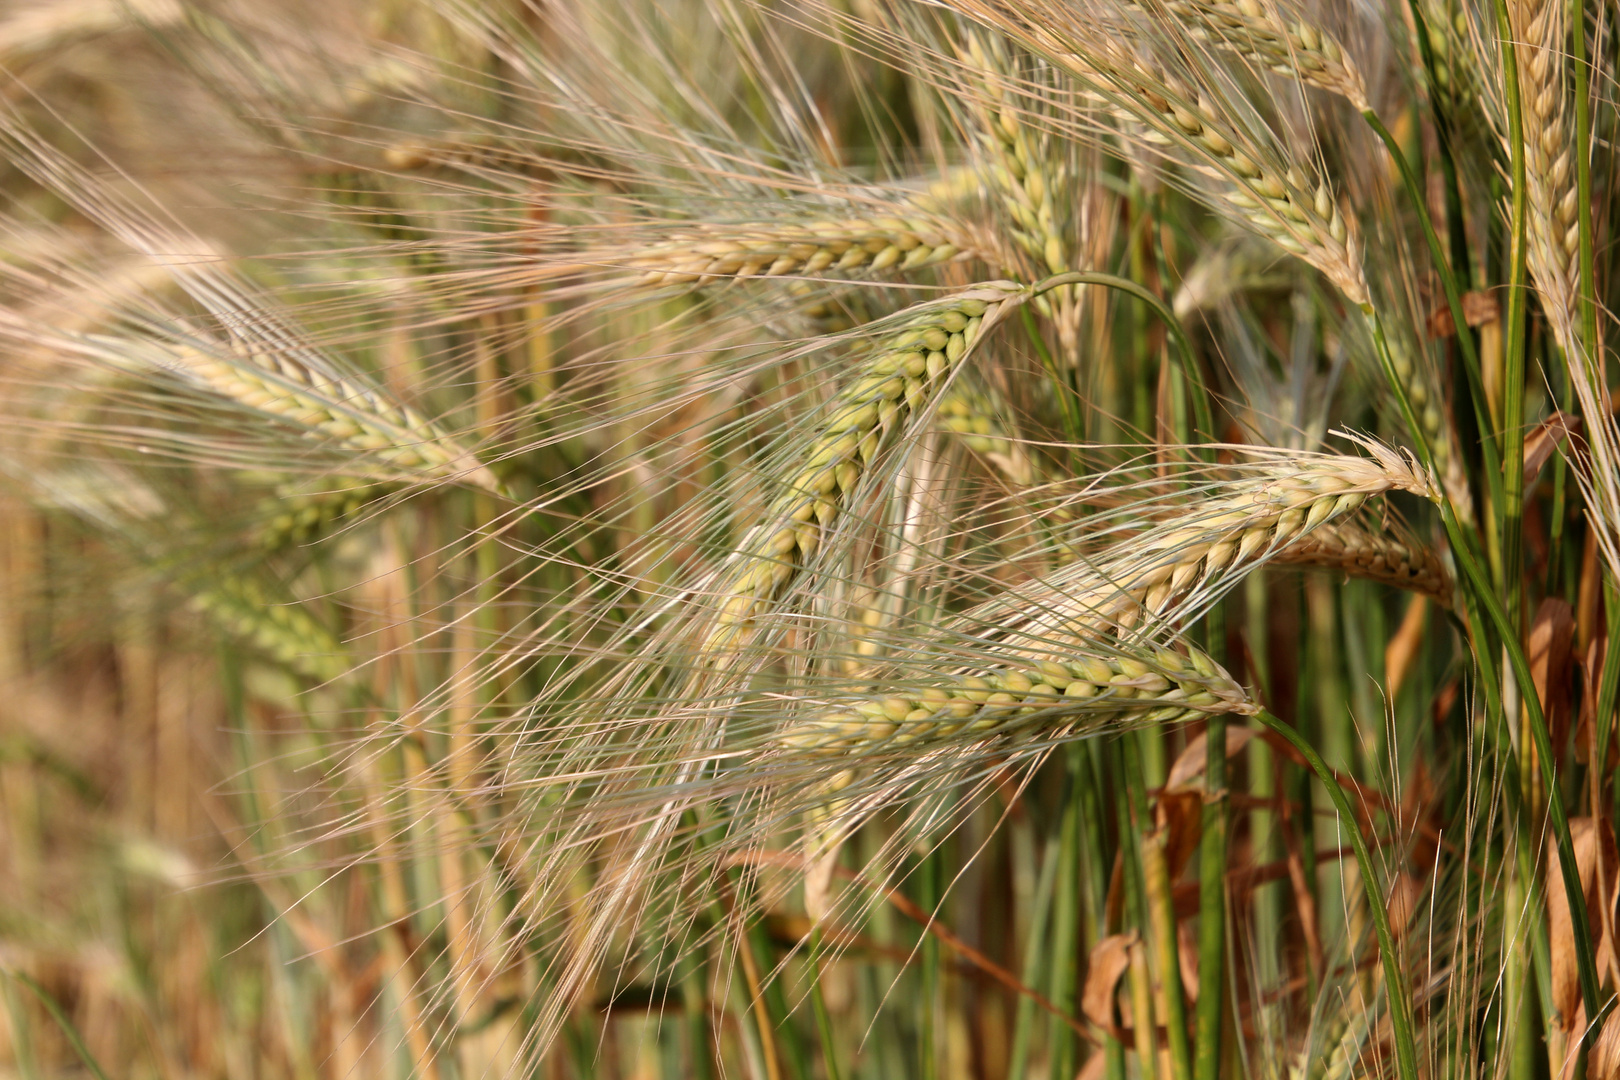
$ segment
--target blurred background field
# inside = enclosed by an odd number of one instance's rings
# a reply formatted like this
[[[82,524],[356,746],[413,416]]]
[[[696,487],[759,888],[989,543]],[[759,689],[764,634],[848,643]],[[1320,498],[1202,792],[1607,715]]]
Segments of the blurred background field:
[[[1616,884],[1608,762],[1617,633],[1602,471],[1593,472],[1551,291],[1507,334],[1512,206],[1492,5],[1423,0],[1381,8],[1309,3],[955,4],[862,1],[634,0],[436,5],[395,0],[3,0],[0,37],[0,1077],[359,1078],[1329,1080],[1400,1073],[1407,1010],[1425,1078],[1609,1079],[1620,1025],[1579,1065],[1578,941],[1613,998]],[[1151,581],[1101,636],[1102,675],[1008,659],[1009,640],[968,622],[1002,598],[1009,621],[1082,595],[1080,570],[1157,544],[1200,552]],[[1571,7],[1593,25],[1595,129],[1588,192],[1601,242],[1614,207],[1611,11]],[[1551,729],[1552,785],[1498,630],[1486,630],[1480,592],[1504,597]],[[1570,807],[1591,928],[1576,930],[1549,839],[1552,804]],[[944,706],[977,718],[992,689],[1040,719],[1031,730],[934,726]],[[1278,489],[1299,503],[1231,536],[1199,516]],[[1443,503],[1494,577],[1469,586],[1440,521]],[[1220,133],[1224,123],[1295,169],[1263,173]],[[1328,773],[1251,717],[1263,708],[1320,750]],[[1452,277],[1431,262],[1413,192],[1440,226]],[[1612,253],[1597,243],[1599,274],[1570,303],[1605,307]],[[1363,112],[1426,174],[1407,188]],[[1076,705],[1088,678],[1137,710]],[[842,454],[810,504],[793,478]],[[1369,839],[1378,881],[1365,882],[1350,837]],[[1091,24],[1141,33],[1112,52]],[[1465,285],[1461,333],[1441,280]],[[1376,458],[1362,432],[1411,451]]]

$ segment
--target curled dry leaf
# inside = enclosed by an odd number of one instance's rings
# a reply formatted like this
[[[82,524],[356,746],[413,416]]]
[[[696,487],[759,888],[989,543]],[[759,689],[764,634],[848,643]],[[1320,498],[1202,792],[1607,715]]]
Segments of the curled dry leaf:
[[[1606,820],[1580,816],[1569,821],[1578,872],[1587,907],[1588,924],[1599,938],[1598,952],[1613,951],[1612,934],[1613,918],[1604,919],[1602,908],[1605,898],[1613,905],[1617,870],[1620,860],[1612,828]],[[1562,869],[1555,845],[1548,840],[1547,881],[1554,884],[1546,890],[1551,958],[1551,1003],[1566,1034],[1574,1031],[1581,1006],[1572,923],[1565,890],[1556,885],[1562,878]]]
[[[1207,764],[1207,737],[1205,733],[1200,733],[1190,741],[1169,770],[1165,785],[1167,791],[1194,787],[1203,775]],[[1225,734],[1226,752],[1229,759],[1239,753],[1256,734],[1255,729],[1237,726],[1228,726]]]
[[[1525,440],[1524,451],[1524,477],[1526,490],[1532,489],[1541,470],[1557,449],[1568,439],[1579,434],[1582,424],[1581,418],[1577,415],[1556,411],[1530,431]]]
[[[1554,753],[1559,754],[1568,735],[1571,706],[1571,679],[1575,624],[1573,609],[1569,603],[1557,597],[1547,597],[1538,607],[1529,638],[1529,660],[1534,683],[1548,726]]]
[[[1165,855],[1170,881],[1175,881],[1181,874],[1189,860],[1198,847],[1202,833],[1203,794],[1196,790],[1175,791],[1166,789],[1157,799],[1154,812],[1157,826],[1164,834]]]
[[[1612,1011],[1598,1033],[1589,1052],[1587,1068],[1587,1080],[1620,1080],[1620,1021]]]
[[[1392,933],[1398,941],[1402,937],[1426,890],[1425,883],[1415,875],[1404,870],[1395,875],[1390,884],[1386,901],[1386,909]]]
[[[1461,297],[1464,320],[1472,329],[1498,320],[1500,307],[1493,293],[1481,291],[1469,291]],[[1449,306],[1441,306],[1433,311],[1428,318],[1428,331],[1431,338],[1447,338],[1455,335],[1455,324]]]
[[[1087,974],[1081,1000],[1083,1014],[1096,1025],[1117,1039],[1124,1040],[1128,1031],[1117,1022],[1116,1001],[1118,986],[1129,966],[1131,947],[1137,943],[1138,935],[1134,931],[1127,933],[1110,935],[1099,942],[1089,953]]]
[[[1397,697],[1407,674],[1416,659],[1424,637],[1428,599],[1422,595],[1414,595],[1408,604],[1406,612],[1400,625],[1385,647],[1385,668],[1388,698],[1392,701]]]

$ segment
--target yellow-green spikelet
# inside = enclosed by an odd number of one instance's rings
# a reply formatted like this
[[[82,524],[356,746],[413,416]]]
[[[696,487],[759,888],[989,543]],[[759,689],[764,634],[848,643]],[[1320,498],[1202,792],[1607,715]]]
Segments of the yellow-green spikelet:
[[[886,436],[924,407],[979,340],[984,328],[1008,305],[1029,296],[1027,291],[1011,284],[997,283],[975,288],[916,310],[903,327],[881,341],[861,370],[832,400],[805,455],[805,464],[741,544],[721,601],[718,622],[721,629],[743,623],[762,611],[797,574],[838,519],[846,497],[856,488]]]
[[[1164,723],[1195,719],[1211,712],[1253,712],[1245,692],[1212,659],[1194,650],[1188,656],[1162,648],[1146,659],[1123,655],[1080,655],[1063,662],[1047,661],[1025,668],[1004,669],[981,676],[963,676],[946,685],[899,692],[826,711],[781,735],[780,744],[794,749],[831,754],[875,747],[939,742],[955,737],[985,737],[1046,716],[1054,725],[1084,718],[1089,726],[1102,727],[1125,722]]]

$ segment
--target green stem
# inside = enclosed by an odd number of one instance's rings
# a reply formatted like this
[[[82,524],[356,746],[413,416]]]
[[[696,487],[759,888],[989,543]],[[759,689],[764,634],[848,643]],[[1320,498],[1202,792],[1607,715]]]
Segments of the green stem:
[[[1208,391],[1198,370],[1190,340],[1170,306],[1161,298],[1141,284],[1119,276],[1097,272],[1072,271],[1047,278],[1031,287],[1031,293],[1036,295],[1060,286],[1070,284],[1098,285],[1124,292],[1144,302],[1164,323],[1175,346],[1179,363],[1190,387],[1195,419],[1200,431],[1207,437],[1213,437],[1215,433]]]
[[[1084,782],[1079,770],[1078,745],[1073,745],[1067,757],[1068,769],[1057,859],[1057,885],[1050,943],[1052,962],[1049,990],[1052,1001],[1061,1009],[1070,1010],[1073,997],[1075,957],[1079,940],[1082,911],[1079,893],[1081,832],[1079,791]],[[1050,1077],[1061,1080],[1073,1075],[1074,1039],[1072,1030],[1054,1015],[1049,1024]]]
[[[1226,715],[1212,712],[1206,724],[1206,765],[1202,847],[1200,857],[1199,954],[1199,992],[1195,1017],[1195,1080],[1219,1080],[1222,1016],[1224,1000],[1225,916],[1225,883],[1227,848],[1226,737]]]
[[[821,931],[818,927],[811,932],[809,953],[812,1004],[823,1053],[823,1064],[827,1080],[842,1080],[837,1064],[837,1048],[830,1016],[821,989]]]
[[[1168,1038],[1171,1077],[1175,1080],[1190,1080],[1192,1073],[1181,979],[1173,895],[1166,862],[1164,830],[1152,827],[1140,749],[1132,735],[1128,733],[1123,739],[1127,786],[1131,793],[1131,813],[1135,829],[1131,835],[1140,838],[1142,905],[1147,918],[1144,928],[1150,932],[1150,953],[1164,1004],[1163,1022]]]
[[[96,1080],[108,1080],[107,1076],[91,1053],[74,1024],[56,1001],[38,982],[23,972],[11,969],[0,969],[0,973],[7,975],[30,991],[38,1000],[57,1025],[67,1042]]]
[[[1596,752],[1589,761],[1588,768],[1600,770],[1600,775],[1607,775],[1606,762],[1617,695],[1620,691],[1620,588],[1605,574],[1604,591],[1606,634],[1605,653],[1598,695],[1597,712]],[[1595,817],[1602,812],[1595,804],[1590,810]]]
[[[1502,59],[1504,96],[1511,163],[1511,255],[1505,324],[1502,426],[1501,424],[1503,501],[1499,506],[1503,580],[1510,620],[1517,622],[1521,596],[1520,567],[1522,548],[1524,409],[1524,366],[1527,289],[1527,185],[1523,125],[1513,32],[1506,0],[1495,0]],[[1520,679],[1520,688],[1525,697],[1534,696],[1534,683]]]
[[[1523,647],[1507,614],[1481,567],[1464,541],[1461,528],[1448,502],[1441,498],[1438,503],[1443,522],[1456,559],[1464,571],[1474,598],[1484,609],[1499,636],[1518,685],[1526,690],[1521,694],[1546,791],[1548,817],[1557,846],[1569,909],[1583,1002],[1594,1029],[1602,1014],[1599,1010],[1598,981],[1590,928],[1567,816],[1558,779],[1547,725]]]
[[[1040,978],[1043,963],[1048,953],[1047,927],[1060,858],[1061,833],[1047,840],[1042,857],[1041,868],[1029,917],[1029,932],[1021,974],[1022,982],[1027,986],[1034,986]],[[1021,994],[1017,1006],[1008,1077],[1022,1077],[1026,1074],[1031,1039],[1034,1031],[1034,998]]]
[[[1363,881],[1367,883],[1370,901],[1368,908],[1373,919],[1379,945],[1396,1053],[1398,1080],[1419,1080],[1412,1011],[1409,993],[1384,904],[1373,898],[1384,894],[1361,832],[1357,815],[1331,771],[1315,749],[1290,726],[1263,710],[1256,716],[1260,722],[1280,735],[1298,750],[1318,776],[1347,826],[1352,846]]]

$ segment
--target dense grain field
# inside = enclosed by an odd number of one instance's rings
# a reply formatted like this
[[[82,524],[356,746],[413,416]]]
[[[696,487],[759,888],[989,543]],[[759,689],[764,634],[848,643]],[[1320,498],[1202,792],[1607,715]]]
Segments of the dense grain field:
[[[1620,434],[1612,397],[1618,59],[1613,4],[1531,0],[11,0],[0,13],[0,1077],[893,1080],[1617,1080],[1620,1076],[1616,701],[1620,686]]]

